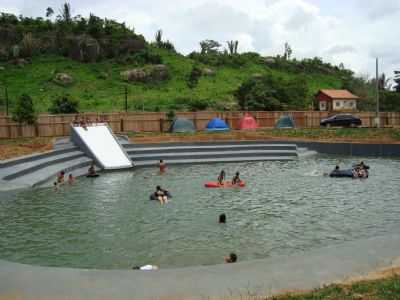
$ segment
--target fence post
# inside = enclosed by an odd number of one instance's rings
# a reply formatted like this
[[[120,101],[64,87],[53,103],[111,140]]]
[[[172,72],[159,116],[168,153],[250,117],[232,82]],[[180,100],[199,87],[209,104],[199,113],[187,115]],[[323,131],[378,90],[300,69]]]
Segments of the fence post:
[[[161,118],[159,119],[160,125],[160,131],[162,134],[163,130],[163,119]]]
[[[128,91],[127,86],[124,86],[125,90],[125,112],[129,111],[128,110]]]
[[[6,110],[6,116],[10,115],[9,114],[9,106],[8,91],[6,86],[5,89],[5,94]]]

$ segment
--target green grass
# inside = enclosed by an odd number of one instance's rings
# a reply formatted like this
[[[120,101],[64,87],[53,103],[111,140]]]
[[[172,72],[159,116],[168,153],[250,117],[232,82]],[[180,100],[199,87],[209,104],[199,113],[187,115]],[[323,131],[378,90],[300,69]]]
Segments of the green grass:
[[[0,100],[2,96],[1,85],[7,86],[11,105],[17,97],[23,93],[27,93],[34,99],[35,107],[38,112],[46,112],[53,99],[62,94],[69,94],[80,102],[80,111],[120,111],[124,109],[124,86],[128,86],[128,102],[129,110],[139,110],[144,109],[148,111],[159,110],[179,109],[187,99],[197,99],[209,101],[215,109],[230,107],[235,104],[233,93],[243,81],[249,78],[254,74],[266,74],[294,79],[300,76],[305,76],[309,87],[309,93],[307,103],[311,103],[311,99],[319,88],[337,88],[341,86],[341,80],[331,75],[299,75],[271,69],[262,64],[250,62],[241,67],[212,67],[216,72],[215,76],[202,76],[194,89],[189,89],[186,84],[186,79],[191,70],[194,62],[190,59],[179,54],[157,49],[163,60],[170,70],[171,77],[168,81],[156,84],[132,83],[127,84],[121,80],[119,72],[138,67],[134,65],[122,65],[112,61],[84,64],[59,56],[48,56],[34,57],[31,63],[22,68],[14,65],[5,65],[6,70],[0,71]],[[51,80],[56,72],[64,72],[72,75],[74,82],[71,86],[63,87],[56,84]]]
[[[265,300],[339,300],[354,300],[358,299],[369,300],[393,300],[400,299],[400,276],[394,276],[389,278],[370,281],[358,282],[348,286],[340,285],[331,285],[305,294],[295,295],[288,295],[268,298]]]

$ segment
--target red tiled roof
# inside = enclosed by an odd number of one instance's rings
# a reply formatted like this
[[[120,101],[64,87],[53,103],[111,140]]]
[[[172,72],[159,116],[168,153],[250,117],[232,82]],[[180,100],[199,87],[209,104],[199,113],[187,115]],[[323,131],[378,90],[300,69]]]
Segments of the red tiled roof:
[[[359,97],[353,94],[347,90],[341,90],[325,89],[321,89],[320,92],[333,99],[360,99]]]

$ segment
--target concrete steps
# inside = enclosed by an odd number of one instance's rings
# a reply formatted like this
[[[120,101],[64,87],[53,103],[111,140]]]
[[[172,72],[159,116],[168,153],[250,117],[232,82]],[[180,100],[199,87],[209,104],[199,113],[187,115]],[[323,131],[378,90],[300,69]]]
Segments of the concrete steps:
[[[138,145],[130,144],[124,146],[135,166],[149,166],[156,165],[161,158],[168,164],[192,164],[205,163],[228,162],[253,161],[278,160],[290,160],[298,158],[297,146],[293,144],[274,143],[255,141],[246,141],[242,142],[232,141],[225,141],[221,142],[208,142],[186,143],[176,143],[146,144]]]

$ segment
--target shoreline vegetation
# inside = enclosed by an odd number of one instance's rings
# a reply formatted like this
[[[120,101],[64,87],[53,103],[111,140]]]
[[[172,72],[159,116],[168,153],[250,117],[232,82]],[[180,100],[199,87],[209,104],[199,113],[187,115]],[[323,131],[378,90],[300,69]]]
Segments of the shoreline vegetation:
[[[361,143],[396,144],[400,144],[400,128],[383,128],[379,129],[373,128],[345,128],[341,129],[263,129],[246,131],[210,132],[182,133],[153,133],[149,132],[133,133],[128,133],[130,141],[136,143],[186,142],[211,141],[238,140],[276,140],[297,141],[342,142]],[[53,149],[54,138],[38,137],[40,138],[30,138],[0,139],[0,160],[15,158],[20,156],[49,151]]]

